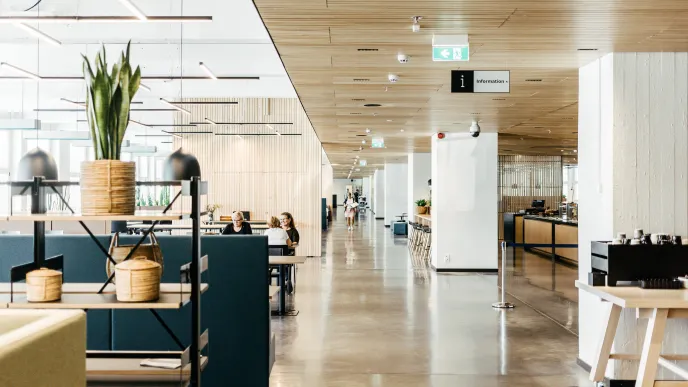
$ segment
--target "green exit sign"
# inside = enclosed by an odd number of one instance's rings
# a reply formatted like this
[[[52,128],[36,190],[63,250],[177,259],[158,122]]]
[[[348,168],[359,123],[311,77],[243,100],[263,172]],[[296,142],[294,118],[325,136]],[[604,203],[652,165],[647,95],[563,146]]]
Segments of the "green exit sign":
[[[384,139],[382,138],[373,138],[372,140],[371,147],[374,148],[384,148]]]
[[[456,46],[433,46],[433,61],[469,61],[469,45],[458,45]]]

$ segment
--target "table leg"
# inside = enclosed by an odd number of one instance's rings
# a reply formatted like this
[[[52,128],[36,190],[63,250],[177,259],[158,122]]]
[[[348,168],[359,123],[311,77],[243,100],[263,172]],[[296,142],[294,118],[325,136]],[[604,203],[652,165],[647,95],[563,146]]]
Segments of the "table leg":
[[[609,307],[606,314],[606,320],[602,335],[599,341],[598,348],[595,357],[591,366],[590,381],[603,381],[604,379],[606,370],[618,324],[621,311],[621,306],[612,303],[608,303]]]
[[[661,350],[668,313],[668,309],[654,309],[649,319],[642,350],[638,374],[636,380],[635,387],[653,387],[658,365],[658,360]]]
[[[280,315],[284,315],[286,311],[286,265],[279,265],[279,284],[280,288],[279,305],[279,309],[278,311]]]

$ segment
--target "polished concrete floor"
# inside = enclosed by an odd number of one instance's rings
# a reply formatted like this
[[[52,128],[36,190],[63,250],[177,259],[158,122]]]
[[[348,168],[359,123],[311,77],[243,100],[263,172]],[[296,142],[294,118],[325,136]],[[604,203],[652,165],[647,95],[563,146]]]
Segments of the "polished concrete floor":
[[[276,362],[270,378],[272,387],[364,387],[411,386],[452,387],[543,386],[552,387],[591,386],[586,374],[576,365],[577,337],[555,318],[548,317],[518,301],[519,295],[509,300],[518,306],[509,312],[494,311],[491,306],[499,297],[496,275],[436,274],[408,251],[406,238],[394,237],[381,222],[361,216],[354,232],[347,232],[341,212],[323,238],[323,258],[312,258],[299,269],[295,293],[289,303],[300,312],[296,317],[273,318],[272,328],[276,335]],[[517,268],[510,276],[520,291],[537,285],[529,285]],[[538,257],[528,257],[530,270],[549,262]],[[523,296],[533,301],[548,289],[542,285],[538,290]]]

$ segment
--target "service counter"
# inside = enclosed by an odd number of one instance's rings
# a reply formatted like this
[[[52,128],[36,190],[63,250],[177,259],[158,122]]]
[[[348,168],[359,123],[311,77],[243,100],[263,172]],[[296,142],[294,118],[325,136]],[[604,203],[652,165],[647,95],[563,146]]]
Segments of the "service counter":
[[[524,215],[522,223],[523,224],[522,233],[524,243],[551,244],[578,244],[578,228],[577,221],[568,220],[560,218],[535,216],[533,215]],[[554,252],[556,257],[577,265],[578,259],[578,248],[554,248]],[[552,248],[546,247],[534,248],[528,250],[548,254],[552,254]],[[515,227],[517,235],[519,227]]]

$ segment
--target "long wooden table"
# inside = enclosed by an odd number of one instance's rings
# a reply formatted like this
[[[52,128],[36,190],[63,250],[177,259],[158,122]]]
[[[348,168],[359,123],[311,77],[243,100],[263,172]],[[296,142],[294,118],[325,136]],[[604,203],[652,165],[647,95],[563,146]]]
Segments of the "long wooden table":
[[[277,266],[279,273],[279,282],[278,286],[280,287],[279,298],[279,303],[278,310],[276,314],[280,316],[284,316],[288,315],[293,316],[297,315],[299,311],[286,311],[286,289],[283,288],[286,282],[286,272],[287,266],[292,265],[302,264],[306,262],[307,257],[303,256],[269,256],[269,266]]]
[[[680,360],[688,360],[688,355],[664,355],[660,353],[667,319],[672,318],[688,318],[688,289],[673,290],[651,289],[643,289],[635,287],[620,287],[592,286],[576,280],[576,287],[595,296],[608,303],[604,320],[602,333],[591,369],[590,380],[595,381],[603,381],[609,359],[630,360],[641,360],[635,385],[637,387],[655,387],[655,377],[658,366],[662,366],[688,380],[688,371],[680,367],[671,361]],[[637,308],[636,317],[649,319],[640,356],[633,354],[612,354],[611,352],[622,308]],[[688,386],[688,381],[671,382],[671,386]]]

